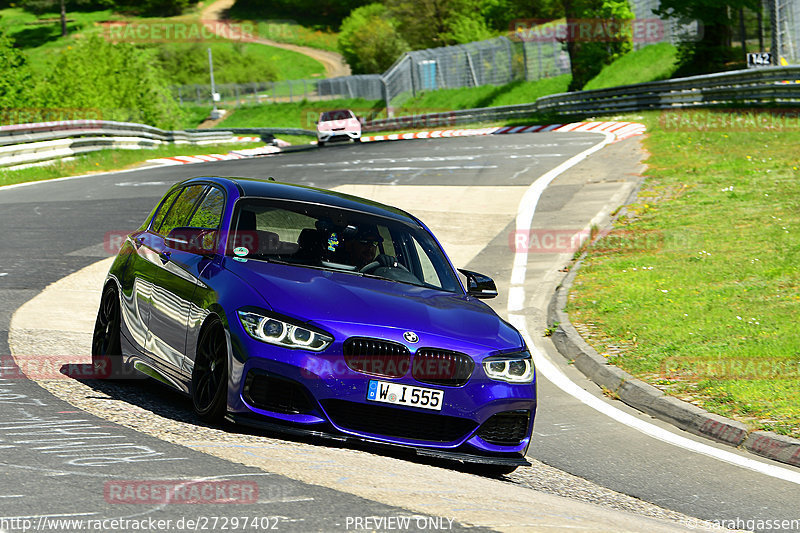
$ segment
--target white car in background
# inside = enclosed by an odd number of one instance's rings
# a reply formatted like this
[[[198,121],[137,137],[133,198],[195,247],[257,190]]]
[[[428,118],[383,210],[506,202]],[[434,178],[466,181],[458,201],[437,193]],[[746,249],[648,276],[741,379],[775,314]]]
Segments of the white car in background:
[[[352,139],[355,142],[360,142],[361,138],[361,123],[353,112],[348,109],[341,109],[322,112],[320,118],[317,122],[317,142],[318,146],[322,146],[326,143],[334,141],[344,141]]]

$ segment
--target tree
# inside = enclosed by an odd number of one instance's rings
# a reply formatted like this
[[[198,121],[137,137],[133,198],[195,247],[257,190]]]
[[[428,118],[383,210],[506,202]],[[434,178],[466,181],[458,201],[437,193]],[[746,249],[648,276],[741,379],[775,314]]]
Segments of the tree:
[[[525,19],[535,19],[539,21],[558,19],[564,17],[563,6],[560,0],[483,0],[480,5],[480,11],[490,29],[501,32],[514,31],[512,24],[514,20]]]
[[[174,128],[179,126],[181,111],[170,91],[163,72],[154,56],[156,51],[125,43],[112,44],[96,34],[61,52],[51,69],[38,82],[32,97],[43,107],[57,109],[69,109],[87,116],[98,117],[108,120],[140,122],[163,128]]]
[[[338,29],[344,20],[355,9],[366,5],[376,0],[236,0],[229,13],[232,18],[255,20],[274,19],[272,20],[291,19],[301,21],[303,26],[312,26]]]
[[[630,23],[634,16],[628,5],[627,0],[562,0],[567,22],[566,46],[570,57],[572,78],[569,90],[579,90],[602,70],[603,66],[609,64],[632,49],[632,33]]]
[[[492,35],[481,12],[482,0],[385,0],[385,3],[393,17],[398,21],[398,30],[400,34],[413,49],[431,48],[480,40],[492,37]]]
[[[355,74],[374,73],[380,73],[389,68],[400,55],[409,49],[408,45],[397,32],[396,22],[390,15],[389,11],[383,4],[375,3],[355,9],[342,23],[338,43],[339,49]]]
[[[664,17],[673,17],[682,22],[698,21],[702,26],[702,38],[694,42],[682,42],[679,48],[679,60],[681,64],[678,74],[683,75],[709,73],[723,70],[731,54],[730,40],[733,18],[740,9],[747,8],[756,11],[761,9],[760,0],[661,0],[657,15]]]
[[[189,5],[197,3],[197,0],[23,0],[20,4],[23,9],[37,14],[61,12],[62,33],[66,23],[66,11],[93,11],[109,9],[132,11],[143,15],[164,16],[180,15]]]

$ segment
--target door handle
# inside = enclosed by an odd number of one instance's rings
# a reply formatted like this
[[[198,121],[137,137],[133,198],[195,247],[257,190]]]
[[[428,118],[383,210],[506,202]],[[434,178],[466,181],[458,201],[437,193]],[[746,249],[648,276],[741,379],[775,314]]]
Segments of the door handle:
[[[158,255],[161,260],[164,264],[170,261],[171,257],[171,253],[162,251],[158,253]]]

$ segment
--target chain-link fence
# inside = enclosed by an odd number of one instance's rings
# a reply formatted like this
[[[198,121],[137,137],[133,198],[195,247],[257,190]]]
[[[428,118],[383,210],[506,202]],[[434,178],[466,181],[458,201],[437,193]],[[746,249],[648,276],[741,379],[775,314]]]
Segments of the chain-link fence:
[[[318,80],[300,80],[216,85],[216,90],[220,95],[220,101],[228,105],[239,105],[250,103],[312,101],[346,98],[362,98],[368,100],[384,100],[396,105],[422,91],[441,89],[505,84],[515,80],[536,80],[570,72],[569,58],[562,43],[554,39],[542,41],[512,41],[504,36],[493,39],[460,45],[415,51],[404,54],[388,71],[381,75],[360,75]],[[210,103],[211,85],[173,86],[173,92],[182,104],[190,103],[203,104]]]
[[[533,81],[570,73],[570,63],[563,38],[554,33],[549,37],[543,37],[544,33],[534,31],[527,36],[518,34],[512,39],[502,37],[460,45],[408,52],[383,74],[349,76],[329,79],[217,85],[223,103],[237,105],[248,103],[314,101],[347,98],[386,101],[389,107],[397,106],[424,91],[442,89],[505,84],[515,80]],[[629,0],[636,19],[633,28],[633,40],[636,47],[663,41],[675,44],[682,40],[698,39],[702,34],[702,28],[697,22],[686,24],[677,20],[660,18],[653,12],[660,6],[660,0]],[[778,22],[781,54],[791,63],[798,63],[800,39],[800,0],[763,0],[765,15],[774,7]],[[175,93],[182,103],[210,103],[211,88],[207,85],[174,87]]]
[[[215,88],[220,97],[220,102],[229,105],[256,104],[272,102],[289,102],[326,100],[340,98],[363,98],[371,100],[383,99],[381,75],[366,75],[314,80],[310,79],[228,84],[216,84]],[[210,84],[195,84],[196,85],[173,86],[172,91],[181,104],[209,104],[212,92]]]
[[[764,3],[765,12],[770,14],[770,10],[774,10],[775,14],[774,19],[777,20],[777,44],[780,54],[789,64],[796,64],[800,62],[800,0],[765,0]]]

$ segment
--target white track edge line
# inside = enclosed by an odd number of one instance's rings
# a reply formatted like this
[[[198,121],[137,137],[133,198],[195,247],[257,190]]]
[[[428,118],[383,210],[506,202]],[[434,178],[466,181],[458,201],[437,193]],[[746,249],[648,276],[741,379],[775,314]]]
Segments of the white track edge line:
[[[520,330],[533,356],[537,371],[553,384],[585,405],[621,423],[653,438],[724,462],[796,484],[800,484],[800,472],[752,459],[687,438],[640,419],[615,407],[596,397],[573,382],[550,360],[548,356],[535,346],[528,331],[525,316],[514,313],[509,299],[507,312],[509,321]],[[605,133],[605,140],[574,156],[543,175],[531,184],[522,197],[517,211],[516,230],[526,231],[530,229],[538,200],[548,184],[561,174],[612,142],[615,137],[613,133]],[[527,252],[519,252],[513,263],[511,275],[512,280],[517,280],[520,284],[511,288],[524,298],[524,285],[527,260]]]

